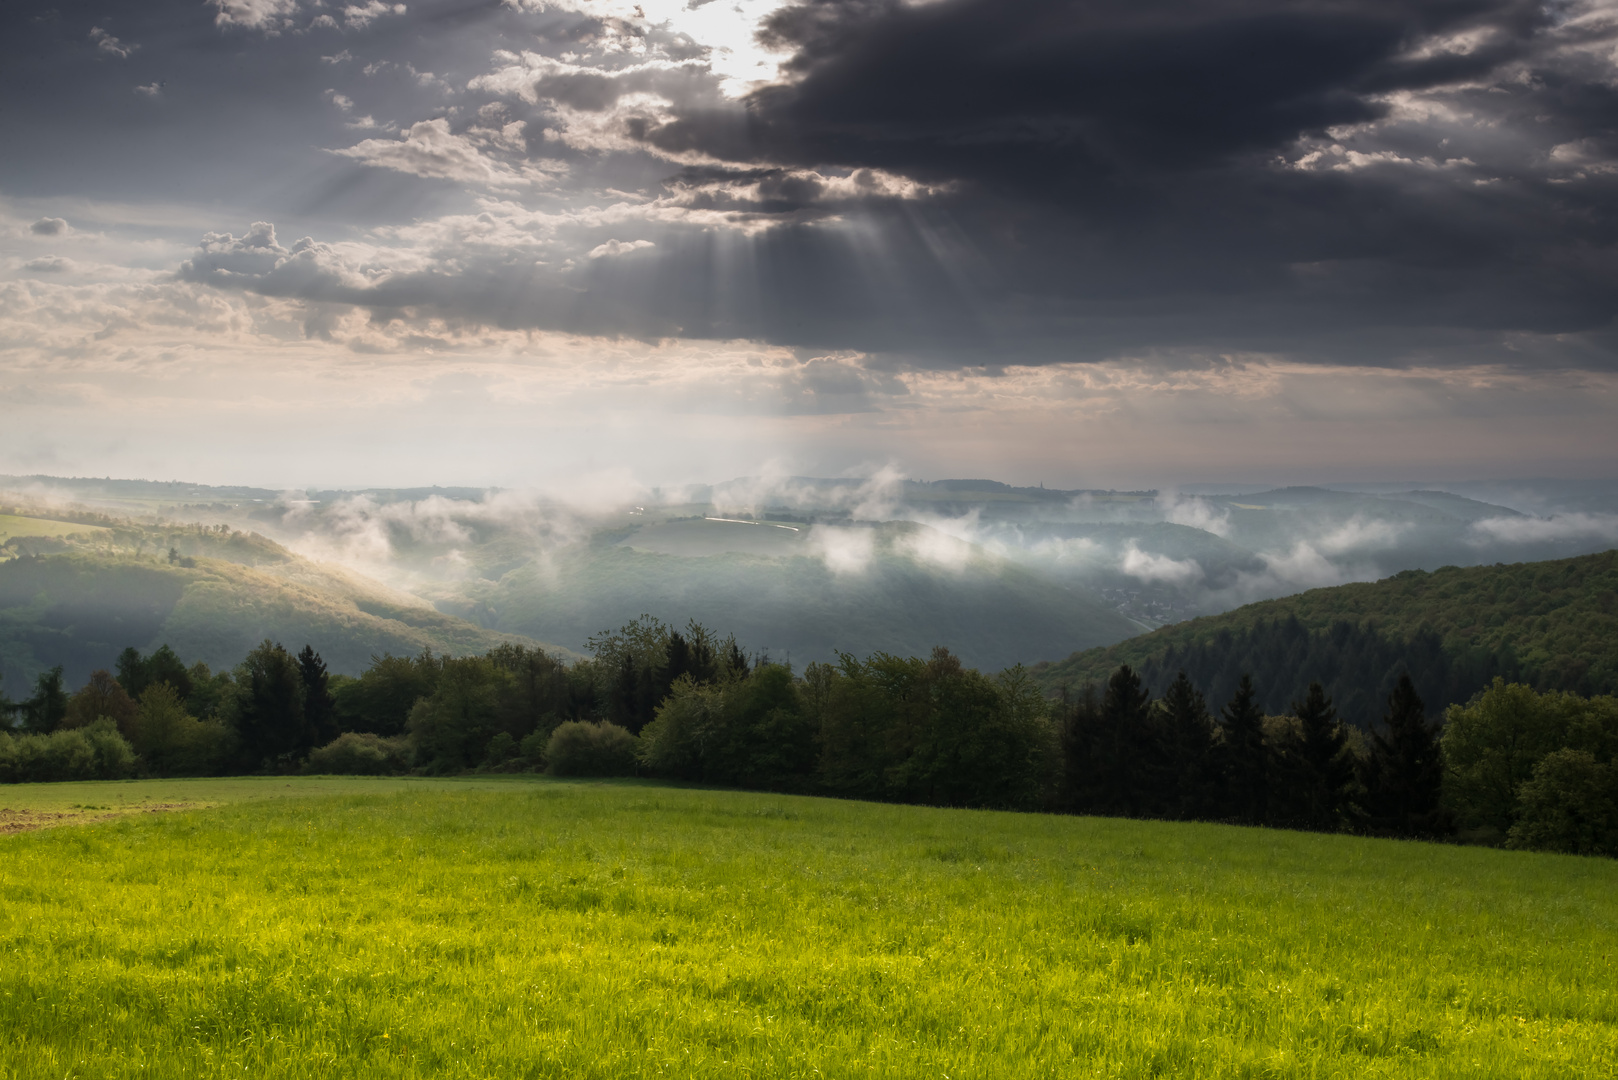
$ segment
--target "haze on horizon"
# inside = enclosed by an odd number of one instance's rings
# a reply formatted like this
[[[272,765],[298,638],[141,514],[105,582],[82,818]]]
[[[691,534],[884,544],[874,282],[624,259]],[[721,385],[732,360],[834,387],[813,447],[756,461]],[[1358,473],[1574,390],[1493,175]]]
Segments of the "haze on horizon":
[[[1618,175],[1618,5],[1611,0],[1412,2],[922,0],[690,3],[679,0],[169,0],[139,5],[21,0],[0,17],[0,410],[0,473],[168,478],[275,487],[458,484],[551,489],[689,483],[753,474],[979,476],[1062,488],[1612,475],[1618,443],[1615,222]]]

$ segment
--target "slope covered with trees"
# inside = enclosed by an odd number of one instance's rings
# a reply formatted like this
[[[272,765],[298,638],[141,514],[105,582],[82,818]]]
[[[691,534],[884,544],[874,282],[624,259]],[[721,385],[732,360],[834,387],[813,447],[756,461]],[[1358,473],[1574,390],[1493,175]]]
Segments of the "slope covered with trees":
[[[34,537],[7,546],[0,561],[0,677],[10,686],[24,685],[42,671],[61,666],[71,684],[82,683],[96,668],[110,668],[124,646],[151,649],[165,642],[189,658],[217,666],[232,664],[264,637],[316,642],[336,672],[358,673],[375,653],[483,652],[505,641],[529,641],[520,634],[493,632],[344,569],[305,560],[263,537],[231,530],[204,528],[145,528],[120,524],[66,538]]]
[[[1618,691],[1618,550],[1556,561],[1404,572],[1379,582],[1323,588],[1179,624],[1033,668],[1032,675],[1047,691],[1104,681],[1121,663],[1133,666],[1153,690],[1163,691],[1182,669],[1210,699],[1228,699],[1243,674],[1251,674],[1265,695],[1260,705],[1268,712],[1280,712],[1314,681],[1320,681],[1352,722],[1368,726],[1401,673],[1409,672],[1423,698],[1434,705],[1462,703],[1499,676],[1544,690],[1564,690],[1586,695]]]

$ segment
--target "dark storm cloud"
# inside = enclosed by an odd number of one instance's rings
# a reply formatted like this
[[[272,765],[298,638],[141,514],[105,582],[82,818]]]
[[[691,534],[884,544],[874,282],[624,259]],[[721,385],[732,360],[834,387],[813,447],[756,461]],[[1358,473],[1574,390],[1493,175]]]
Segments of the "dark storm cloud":
[[[9,16],[0,51],[1,137],[18,148],[0,173],[6,195],[184,202],[207,221],[179,280],[307,302],[312,335],[332,322],[320,308],[359,306],[380,320],[421,318],[632,337],[750,338],[811,349],[872,351],[871,368],[1004,364],[1250,351],[1315,361],[1611,367],[1618,282],[1618,101],[1614,19],[1597,6],[1499,1],[1284,0],[939,0],[831,0],[780,9],[758,31],[785,58],[785,79],[731,102],[720,96],[712,51],[664,24],[555,5],[452,0],[312,4],[298,0],[174,0],[153,4],[69,3]]]
[[[903,271],[917,285],[925,262],[952,263],[944,287],[895,303],[922,354],[974,352],[997,342],[1008,358],[1074,358],[1138,348],[1247,348],[1356,360],[1544,359],[1555,343],[1509,341],[1502,334],[1583,334],[1609,326],[1616,301],[1614,146],[1618,116],[1610,55],[1612,24],[1572,25],[1566,7],[1510,2],[1288,4],[1271,2],[1057,3],[1050,0],[953,0],[925,5],[851,0],[789,7],[767,22],[765,38],[794,50],[791,82],[756,91],[737,112],[690,112],[637,133],[664,153],[705,153],[738,167],[879,168],[950,188],[951,193],[886,220],[882,228],[932,252]],[[960,338],[964,301],[981,305],[974,334]],[[1398,108],[1413,101],[1436,111],[1423,121],[1402,120]],[[1576,351],[1605,366],[1612,354],[1595,338]],[[867,336],[838,343],[893,349],[897,343]],[[945,233],[958,240],[956,253],[935,250]],[[792,193],[783,187],[774,208],[789,212]]]
[[[1214,163],[1237,154],[1276,150],[1303,134],[1374,119],[1386,110],[1369,95],[1473,79],[1524,53],[1544,18],[1536,4],[1510,2],[1301,4],[1206,0],[1148,3],[1119,0],[1080,4],[1047,0],[954,0],[918,6],[850,0],[790,7],[769,19],[764,39],[796,51],[787,66],[798,80],[753,94],[745,125],[728,116],[684,118],[646,133],[647,141],[669,150],[703,149],[730,160],[878,166],[936,179],[972,179],[997,188],[1035,188],[1066,201],[1073,187]],[[1473,28],[1490,29],[1492,39],[1466,55],[1404,56],[1424,36]]]

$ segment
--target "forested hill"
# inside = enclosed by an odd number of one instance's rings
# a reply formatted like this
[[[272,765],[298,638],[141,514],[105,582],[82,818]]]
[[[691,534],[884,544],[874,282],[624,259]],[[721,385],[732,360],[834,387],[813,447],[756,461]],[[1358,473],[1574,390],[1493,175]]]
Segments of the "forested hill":
[[[1033,677],[1050,692],[1101,682],[1122,663],[1135,667],[1158,693],[1183,669],[1215,704],[1228,699],[1242,673],[1252,673],[1267,711],[1280,713],[1315,680],[1323,682],[1345,716],[1363,725],[1375,717],[1400,670],[1409,670],[1430,709],[1464,701],[1498,674],[1542,689],[1564,689],[1586,694],[1618,692],[1618,550],[1562,560],[1402,573],[1379,582],[1323,588],[1173,625],[1108,647],[1078,652],[1061,661],[1036,665]]]
[[[69,687],[81,684],[95,668],[110,668],[126,645],[149,651],[166,643],[189,658],[215,666],[235,664],[246,651],[268,636],[295,648],[308,642],[321,652],[335,673],[363,671],[374,654],[480,653],[507,641],[530,643],[520,634],[487,630],[342,568],[308,561],[261,536],[220,528],[185,526],[141,526],[108,518],[74,521],[0,514],[0,687],[24,687],[39,673],[61,664]]]

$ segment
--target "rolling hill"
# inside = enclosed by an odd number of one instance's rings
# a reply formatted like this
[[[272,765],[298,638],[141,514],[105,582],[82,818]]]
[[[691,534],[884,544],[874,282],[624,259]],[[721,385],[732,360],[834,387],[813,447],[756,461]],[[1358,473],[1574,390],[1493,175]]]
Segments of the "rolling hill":
[[[194,528],[145,528],[126,525],[70,533],[42,528],[0,550],[10,557],[0,561],[0,676],[13,692],[25,686],[37,672],[61,663],[70,685],[78,685],[95,668],[110,667],[118,652],[131,644],[145,651],[167,642],[187,661],[229,667],[265,637],[295,647],[311,643],[336,672],[359,673],[373,654],[433,651],[457,654],[482,651],[521,635],[492,631],[438,611],[425,602],[343,569],[304,560],[265,538],[246,533]]]
[[[1405,571],[1383,581],[1310,590],[1299,595],[1247,605],[1227,613],[1195,619],[1034,668],[1034,678],[1051,691],[1105,680],[1121,663],[1137,667],[1158,690],[1183,667],[1217,703],[1227,697],[1242,672],[1253,673],[1269,709],[1279,711],[1313,678],[1345,692],[1338,704],[1357,691],[1361,696],[1344,711],[1361,723],[1370,718],[1402,664],[1410,669],[1430,707],[1464,700],[1497,674],[1548,689],[1565,689],[1587,694],[1618,691],[1618,550],[1566,559],[1507,565]]]
[[[515,633],[581,648],[589,635],[646,613],[680,626],[691,617],[722,633],[733,632],[744,646],[795,664],[834,660],[837,652],[925,655],[936,645],[946,645],[968,664],[994,671],[1048,651],[1055,641],[1082,647],[1112,643],[1142,630],[1088,588],[1064,585],[973,545],[906,521],[847,528],[798,527],[696,518],[605,531],[586,543],[563,546],[492,579],[461,582],[430,594],[438,605],[501,633]]]

